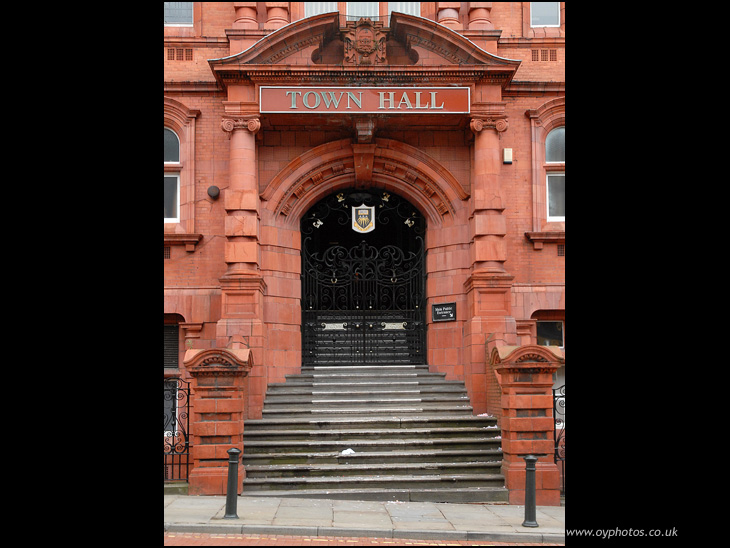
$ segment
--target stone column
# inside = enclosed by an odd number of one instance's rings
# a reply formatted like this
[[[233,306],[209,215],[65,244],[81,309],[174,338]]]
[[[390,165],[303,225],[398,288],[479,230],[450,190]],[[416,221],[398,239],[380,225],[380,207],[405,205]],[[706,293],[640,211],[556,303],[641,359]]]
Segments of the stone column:
[[[450,28],[453,30],[458,30],[462,29],[462,25],[459,19],[459,11],[461,4],[460,2],[437,2],[437,22]]]
[[[465,335],[465,346],[468,351],[465,362],[468,369],[467,382],[471,382],[470,394],[475,413],[486,412],[486,381],[487,343],[496,346],[516,343],[516,327],[511,312],[511,285],[514,277],[505,270],[506,252],[506,219],[502,213],[505,207],[500,182],[500,157],[499,134],[507,129],[508,125],[504,114],[488,117],[476,117],[471,120],[470,126],[475,135],[474,146],[470,228],[471,238],[471,273],[464,285],[468,308]],[[503,104],[496,104],[492,109],[498,111],[503,110]]]
[[[229,54],[231,55],[242,52],[262,37],[258,32],[259,28],[257,2],[233,2],[235,13],[235,18],[232,25],[232,29],[226,31],[229,41]]]
[[[523,457],[529,454],[537,456],[536,471],[536,505],[560,506],[560,475],[554,460],[554,432],[552,374],[565,362],[560,347],[549,347],[533,345],[520,346],[504,346],[492,349],[490,365],[498,381],[501,393],[502,414],[500,421],[502,440],[503,462],[502,471],[505,477],[505,485],[509,490],[509,504],[525,504],[525,462]]]
[[[228,450],[235,447],[243,452],[244,404],[244,378],[253,366],[252,352],[234,343],[235,348],[225,349],[192,349],[187,351],[183,362],[192,378],[192,393],[190,429],[192,468],[188,478],[188,491],[190,495],[226,495],[228,471]],[[238,475],[239,481],[238,490],[239,494],[245,473],[241,464]]]
[[[260,270],[259,221],[259,195],[258,191],[255,134],[260,128],[260,122],[257,116],[251,115],[224,119],[221,126],[230,136],[229,187],[224,191],[225,227],[226,240],[224,259],[227,265],[227,271],[219,280],[222,292],[221,317],[217,324],[216,343],[218,347],[227,347],[234,336],[243,337],[250,349],[258,349],[263,356],[263,294],[265,286]]]
[[[290,6],[290,2],[266,2],[267,16],[267,21],[264,28],[271,29],[277,29],[289,23],[290,19],[290,13],[289,15]]]
[[[491,30],[495,28],[491,20],[491,16],[492,2],[469,2],[468,11],[468,24],[469,30]]]

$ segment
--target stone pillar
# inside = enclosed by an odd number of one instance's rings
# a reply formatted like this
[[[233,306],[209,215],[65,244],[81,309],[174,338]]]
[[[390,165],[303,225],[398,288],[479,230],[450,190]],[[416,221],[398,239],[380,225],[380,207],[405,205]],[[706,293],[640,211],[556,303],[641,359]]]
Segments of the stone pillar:
[[[227,265],[227,271],[219,280],[222,292],[221,307],[221,316],[216,329],[216,347],[227,347],[235,337],[242,337],[248,346],[263,355],[263,296],[265,284],[260,271],[259,218],[259,195],[258,191],[255,134],[260,129],[260,122],[257,116],[242,116],[224,119],[221,126],[230,136],[229,187],[224,191],[225,227],[226,240],[224,259]]]
[[[192,393],[190,429],[192,468],[188,477],[188,491],[190,495],[225,495],[227,488],[228,464],[228,450],[235,447],[243,452],[244,402],[243,380],[254,364],[251,351],[234,344],[236,348],[224,349],[192,349],[187,351],[183,363],[192,377]],[[245,472],[241,464],[238,476],[238,492],[240,493]]]
[[[235,19],[233,23],[233,28],[238,29],[258,29],[257,14],[257,2],[234,2],[235,15]]]
[[[508,125],[504,114],[499,114],[489,117],[476,117],[471,120],[470,126],[475,135],[474,147],[470,227],[471,239],[471,273],[464,285],[468,307],[465,334],[467,382],[471,384],[470,395],[475,413],[486,412],[486,384],[487,342],[497,346],[516,343],[516,326],[511,311],[511,291],[513,276],[505,270],[506,252],[506,219],[502,213],[505,207],[500,184],[500,157],[499,134],[507,129]],[[496,111],[503,110],[503,103],[489,107]]]
[[[459,19],[459,11],[461,4],[460,2],[437,2],[437,22],[450,28],[453,30],[462,30],[462,25]]]
[[[229,54],[232,55],[245,50],[262,37],[258,32],[259,28],[257,2],[234,2],[235,18],[232,25],[232,29],[226,31],[229,41]]]
[[[490,359],[490,366],[497,378],[501,393],[502,415],[500,421],[502,440],[503,462],[502,471],[505,477],[505,485],[509,491],[509,504],[525,504],[525,462],[523,457],[529,454],[537,456],[536,471],[536,505],[560,506],[560,475],[554,460],[554,422],[553,413],[552,374],[565,362],[560,347],[527,345],[522,346],[504,346],[493,348]]]
[[[491,16],[492,2],[469,2],[468,13],[468,24],[469,30],[493,30],[494,26],[491,20]]]
[[[289,23],[290,19],[290,13],[289,15],[290,6],[290,2],[266,2],[267,16],[267,21],[265,25],[265,29],[277,29]]]

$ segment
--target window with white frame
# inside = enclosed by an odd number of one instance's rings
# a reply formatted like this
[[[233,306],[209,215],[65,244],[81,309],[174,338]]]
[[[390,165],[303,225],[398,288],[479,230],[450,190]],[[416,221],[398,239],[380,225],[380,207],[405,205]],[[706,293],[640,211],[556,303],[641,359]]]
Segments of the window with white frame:
[[[346,8],[348,19],[356,19],[362,17],[367,17],[374,18],[379,16],[379,2],[346,2]]]
[[[346,2],[346,15],[350,18],[368,17],[373,18],[379,16],[379,2]],[[304,13],[305,17],[338,11],[338,2],[304,2]],[[394,11],[414,15],[420,15],[420,2],[388,2],[388,15]]]
[[[164,222],[171,223],[177,223],[180,219],[180,175],[179,171],[182,167],[180,161],[180,142],[178,137],[173,131],[168,128],[164,128],[164,162],[165,166],[164,181]]]
[[[164,25],[169,26],[193,26],[193,2],[164,2]]]
[[[530,2],[530,21],[531,27],[560,27],[560,2]]]
[[[337,2],[304,2],[304,13],[305,17],[309,17],[325,13],[336,12],[338,11],[338,7]]]
[[[389,16],[393,11],[407,14],[420,16],[420,10],[421,2],[388,2],[388,10]]]
[[[557,127],[548,134],[545,141],[545,156],[547,176],[546,178],[547,188],[547,222],[556,222],[565,221],[565,127]]]

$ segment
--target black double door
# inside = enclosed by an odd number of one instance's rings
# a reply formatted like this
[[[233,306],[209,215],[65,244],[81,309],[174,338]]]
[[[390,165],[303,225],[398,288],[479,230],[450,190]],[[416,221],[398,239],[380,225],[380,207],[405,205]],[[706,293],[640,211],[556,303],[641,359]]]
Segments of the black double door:
[[[425,284],[423,218],[409,203],[391,193],[383,192],[378,193],[351,190],[339,193],[324,200],[311,209],[302,219],[302,297],[303,365],[412,364],[425,363]],[[362,206],[371,207],[374,229],[364,233],[352,229],[353,207]]]

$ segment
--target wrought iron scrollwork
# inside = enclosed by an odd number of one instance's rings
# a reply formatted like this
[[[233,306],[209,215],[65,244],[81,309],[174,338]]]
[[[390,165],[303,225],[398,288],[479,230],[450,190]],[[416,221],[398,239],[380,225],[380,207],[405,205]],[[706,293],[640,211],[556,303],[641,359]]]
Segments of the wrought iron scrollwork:
[[[166,378],[164,382],[164,480],[186,479],[189,467],[190,444],[189,439],[189,411],[190,383],[178,378]]]
[[[305,361],[321,356],[321,333],[335,334],[335,330],[328,327],[331,322],[339,322],[344,328],[337,331],[332,343],[350,355],[333,357],[333,360],[361,362],[372,358],[375,362],[390,351],[398,350],[408,354],[408,361],[422,363],[424,355],[423,317],[424,308],[423,241],[418,237],[419,251],[406,253],[396,246],[373,247],[364,242],[350,249],[335,245],[320,253],[309,251],[307,237],[303,244],[305,276],[303,300],[305,317],[308,321],[304,321]],[[375,334],[386,334],[379,337]]]
[[[376,363],[390,361],[401,363],[425,363],[425,313],[424,219],[407,201],[386,191],[348,189],[324,199],[309,210],[301,221],[302,255],[303,362],[307,364],[342,363]],[[352,208],[363,204],[375,208],[375,230],[367,234],[359,234],[351,230]]]
[[[564,496],[565,488],[565,385],[563,385],[553,390],[553,413],[555,426],[554,429],[554,463],[561,465],[562,485],[562,491]]]

